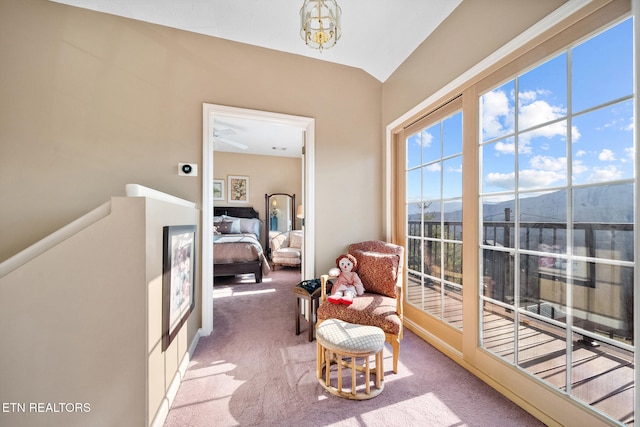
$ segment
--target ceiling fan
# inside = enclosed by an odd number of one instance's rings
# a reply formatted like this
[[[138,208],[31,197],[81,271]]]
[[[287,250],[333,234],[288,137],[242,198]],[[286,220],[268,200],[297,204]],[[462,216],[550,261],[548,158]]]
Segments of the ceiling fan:
[[[248,147],[247,145],[231,140],[225,138],[225,136],[238,134],[235,130],[229,128],[221,129],[215,129],[214,127],[213,136],[215,142],[220,142],[228,144],[236,147],[242,150],[246,150]]]

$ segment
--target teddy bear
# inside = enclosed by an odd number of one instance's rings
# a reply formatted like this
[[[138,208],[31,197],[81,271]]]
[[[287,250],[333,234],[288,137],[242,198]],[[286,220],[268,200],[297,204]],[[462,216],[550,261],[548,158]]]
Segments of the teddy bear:
[[[342,254],[336,260],[336,265],[339,267],[330,269],[330,275],[338,275],[337,279],[333,286],[332,294],[326,299],[333,304],[338,304],[351,305],[355,296],[364,294],[364,287],[356,271],[357,267],[357,260],[352,254]]]

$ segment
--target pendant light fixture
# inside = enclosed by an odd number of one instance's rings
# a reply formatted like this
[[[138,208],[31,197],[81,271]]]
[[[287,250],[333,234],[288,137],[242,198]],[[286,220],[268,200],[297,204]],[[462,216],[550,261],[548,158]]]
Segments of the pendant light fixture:
[[[333,47],[341,35],[341,9],[335,0],[305,0],[300,12],[301,20],[301,25],[300,34],[302,38],[309,47],[320,50],[327,49]]]

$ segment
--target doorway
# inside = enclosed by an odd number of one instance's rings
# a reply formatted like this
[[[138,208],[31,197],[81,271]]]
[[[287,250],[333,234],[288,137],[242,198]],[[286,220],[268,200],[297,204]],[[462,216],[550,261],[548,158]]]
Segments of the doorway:
[[[202,211],[202,236],[211,236],[213,232],[213,188],[214,124],[217,118],[225,117],[264,121],[296,128],[302,131],[303,144],[302,167],[302,193],[301,202],[304,214],[303,223],[303,248],[301,272],[303,280],[310,279],[315,276],[314,229],[314,146],[315,120],[312,118],[204,103],[203,108],[203,124]],[[209,335],[213,328],[213,249],[211,244],[204,244],[208,241],[203,237],[202,254],[202,283],[207,285],[202,286],[202,335]]]

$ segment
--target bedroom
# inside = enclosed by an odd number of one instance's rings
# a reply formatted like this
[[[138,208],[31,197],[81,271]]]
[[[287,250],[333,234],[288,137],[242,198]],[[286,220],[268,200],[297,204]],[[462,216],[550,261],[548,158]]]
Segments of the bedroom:
[[[295,210],[302,202],[302,159],[297,153],[285,156],[277,152],[273,155],[250,154],[257,151],[251,147],[244,152],[238,152],[233,145],[217,142],[213,157],[213,164],[214,178],[221,184],[223,189],[222,200],[214,200],[214,208],[218,214],[224,214],[229,209],[252,207],[258,214],[260,222],[260,233],[259,240],[265,256],[269,256],[267,239],[269,228],[281,231],[289,227],[282,224],[287,221],[283,211],[288,211],[281,206],[270,207],[270,212],[265,212],[265,194],[282,193],[295,195]],[[233,176],[248,177],[248,201],[244,203],[237,203],[230,199],[229,188],[229,178]],[[292,224],[294,229],[299,231],[302,227],[301,220],[294,217]],[[280,227],[271,220],[272,215],[276,221],[280,218]],[[269,269],[262,268],[262,275],[268,275]],[[229,137],[232,142],[241,139],[237,137]],[[214,267],[214,273],[216,277],[220,275]],[[214,258],[219,257],[214,249]],[[262,141],[257,143],[267,144]],[[220,247],[214,244],[214,248]]]

